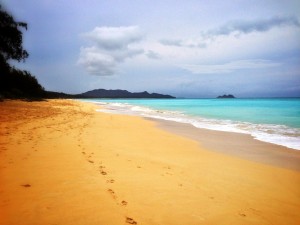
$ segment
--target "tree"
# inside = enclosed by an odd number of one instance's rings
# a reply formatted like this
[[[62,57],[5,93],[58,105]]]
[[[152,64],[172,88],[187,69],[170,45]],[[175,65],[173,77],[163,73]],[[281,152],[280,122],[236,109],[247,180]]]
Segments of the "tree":
[[[38,83],[37,79],[33,76],[27,71],[19,70],[9,65],[8,61],[11,60],[24,61],[29,55],[27,51],[23,48],[22,43],[23,41],[21,28],[25,28],[27,31],[27,23],[21,22],[16,22],[13,17],[3,10],[2,6],[0,4],[0,99],[2,95],[9,98],[39,98],[44,96],[45,92],[43,87]]]
[[[1,60],[4,63],[9,64],[6,62],[10,59],[16,60],[18,61],[25,60],[29,55],[27,51],[23,49],[22,42],[23,41],[22,36],[22,32],[19,28],[25,28],[27,31],[27,24],[23,22],[16,22],[13,18],[13,17],[3,10],[1,4],[0,7],[0,54]]]

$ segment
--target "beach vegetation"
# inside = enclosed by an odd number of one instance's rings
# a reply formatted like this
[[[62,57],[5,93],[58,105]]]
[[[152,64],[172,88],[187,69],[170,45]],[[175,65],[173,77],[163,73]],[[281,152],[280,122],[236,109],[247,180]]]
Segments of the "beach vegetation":
[[[1,61],[7,63],[7,60],[11,59],[19,61],[24,60],[29,56],[28,52],[23,48],[22,43],[23,41],[21,28],[23,28],[27,30],[27,23],[21,22],[16,22],[12,16],[2,9],[2,6],[0,5],[0,40],[0,53]]]
[[[1,98],[40,98],[44,97],[45,93],[44,89],[39,83],[37,79],[27,71],[20,70],[11,65],[10,64],[12,60],[19,61],[17,62],[24,61],[28,58],[29,54],[23,47],[23,36],[22,29],[27,30],[27,23],[23,22],[16,22],[12,15],[5,11],[0,4],[0,94]]]

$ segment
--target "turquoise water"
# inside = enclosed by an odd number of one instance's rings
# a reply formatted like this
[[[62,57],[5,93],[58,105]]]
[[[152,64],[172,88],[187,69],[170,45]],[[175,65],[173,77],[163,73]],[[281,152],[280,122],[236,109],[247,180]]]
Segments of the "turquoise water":
[[[90,99],[104,106],[106,111],[137,115],[193,124],[195,127],[202,128],[242,133],[247,133],[259,140],[281,145],[291,148],[300,150],[300,98],[276,98],[272,99],[113,99],[109,100],[105,99]]]
[[[169,99],[147,100],[143,99],[129,100],[128,99],[124,100],[121,99],[117,100],[99,100],[103,102],[117,102],[148,107],[159,110],[166,110],[182,112],[190,115],[216,119],[225,119],[255,123],[278,124],[285,125],[293,127],[300,128],[300,98],[293,98],[289,99],[284,99]]]

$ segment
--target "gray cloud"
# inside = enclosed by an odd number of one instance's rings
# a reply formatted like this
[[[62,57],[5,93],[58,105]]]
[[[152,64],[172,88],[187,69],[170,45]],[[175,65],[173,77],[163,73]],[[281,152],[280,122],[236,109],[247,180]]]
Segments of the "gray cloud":
[[[77,63],[83,66],[84,66],[87,71],[91,74],[96,75],[106,76],[113,75],[116,71],[117,61],[115,58],[108,54],[102,53],[98,48],[94,47],[89,47],[85,48],[81,48],[80,57]]]
[[[148,52],[147,50],[146,56],[151,59],[161,59],[161,56],[157,53],[151,50],[149,50]]]
[[[160,40],[160,43],[164,45],[171,46],[176,46],[181,47],[182,45],[182,40],[176,39],[164,39]]]
[[[233,71],[244,69],[257,69],[275,67],[281,65],[278,63],[276,63],[269,60],[264,60],[258,59],[256,60],[240,60],[227,63],[223,64],[209,65],[200,65],[190,64],[181,66],[181,69],[182,68],[191,72],[195,74],[221,74],[235,72]]]
[[[202,40],[198,39],[185,39],[187,40],[179,39],[163,39],[159,41],[161,42],[160,43],[167,46],[185,47],[190,48],[204,48],[208,45]]]
[[[166,46],[184,47],[191,48],[206,48],[210,43],[214,41],[214,38],[222,35],[239,34],[247,34],[253,32],[265,32],[271,30],[272,28],[279,27],[289,26],[300,27],[300,23],[298,19],[293,16],[276,16],[268,19],[254,20],[249,21],[241,20],[231,21],[224,24],[214,29],[208,30],[209,31],[204,31],[200,34],[198,38],[190,39],[163,39],[158,42]]]
[[[142,40],[143,37],[138,27],[134,26],[130,26],[128,27],[97,27],[92,31],[82,35],[84,37],[92,42],[92,46],[88,47],[82,47],[80,53],[78,64],[84,66],[87,71],[91,74],[101,76],[109,76],[115,74],[117,70],[117,67],[119,64],[127,59],[143,53],[145,51],[142,49],[132,47],[132,45]]]
[[[288,17],[278,16],[276,16],[269,19],[254,20],[250,21],[239,20],[235,21],[231,21],[215,29],[209,30],[208,32],[204,33],[209,36],[228,35],[235,32],[243,34],[247,34],[253,32],[265,32],[273,28],[277,27],[290,26],[294,26],[298,27],[300,26],[300,22],[297,18],[292,16]]]

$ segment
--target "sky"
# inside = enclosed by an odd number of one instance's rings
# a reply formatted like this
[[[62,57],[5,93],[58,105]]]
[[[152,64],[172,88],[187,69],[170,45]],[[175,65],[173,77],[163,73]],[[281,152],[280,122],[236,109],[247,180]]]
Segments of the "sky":
[[[24,46],[31,56],[23,63],[14,64],[19,68],[29,70],[47,90],[76,94],[99,88],[112,89],[124,89],[134,92],[146,91],[173,95],[177,97],[196,98],[214,97],[225,94],[232,94],[238,97],[300,97],[300,0],[213,0],[209,1],[201,0],[75,0],[0,0],[3,7],[15,17],[16,21],[28,22],[28,30],[23,32]]]

